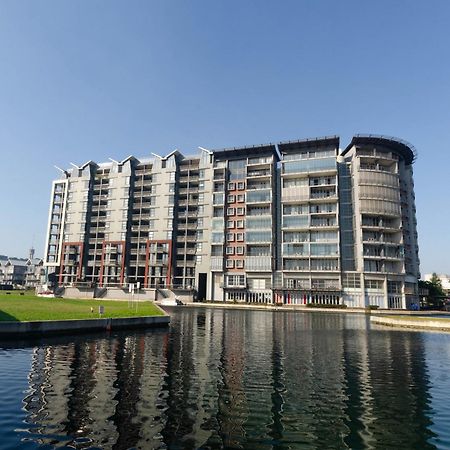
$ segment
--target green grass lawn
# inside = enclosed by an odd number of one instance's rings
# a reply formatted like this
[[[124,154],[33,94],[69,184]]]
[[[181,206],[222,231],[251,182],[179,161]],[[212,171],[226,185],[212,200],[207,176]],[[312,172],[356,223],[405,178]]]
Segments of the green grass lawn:
[[[82,319],[99,318],[98,310],[100,305],[104,305],[104,313],[102,317],[109,318],[129,317],[163,315],[159,308],[154,305],[152,301],[135,303],[130,308],[127,301],[96,300],[49,298],[42,298],[35,296],[33,292],[27,292],[22,295],[17,292],[12,291],[9,295],[4,291],[0,291],[0,321],[29,321],[52,320]],[[91,314],[91,306],[95,311]]]

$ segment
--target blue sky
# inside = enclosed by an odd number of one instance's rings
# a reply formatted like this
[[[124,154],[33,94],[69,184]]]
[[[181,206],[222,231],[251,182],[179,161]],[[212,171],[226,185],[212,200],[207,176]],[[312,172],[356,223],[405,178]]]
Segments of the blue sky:
[[[216,148],[337,134],[341,136],[341,147],[345,147],[353,133],[376,133],[400,137],[412,143],[420,154],[415,166],[416,194],[422,274],[433,271],[450,273],[450,57],[450,1],[379,0],[375,2],[323,0],[267,1],[228,0],[204,1],[38,1],[4,0],[0,1],[0,177],[1,183],[0,254],[26,255],[31,244],[43,255],[51,180],[58,174],[53,165],[64,167],[91,159],[99,161],[124,158],[131,153],[141,157],[152,152],[163,154],[177,148],[189,155],[199,146]]]

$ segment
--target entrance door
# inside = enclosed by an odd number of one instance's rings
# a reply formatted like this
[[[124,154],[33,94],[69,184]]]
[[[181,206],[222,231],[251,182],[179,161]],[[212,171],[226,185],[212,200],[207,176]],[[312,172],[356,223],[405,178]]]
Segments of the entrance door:
[[[206,299],[207,285],[207,274],[205,273],[199,273],[198,278],[198,301],[202,301]]]

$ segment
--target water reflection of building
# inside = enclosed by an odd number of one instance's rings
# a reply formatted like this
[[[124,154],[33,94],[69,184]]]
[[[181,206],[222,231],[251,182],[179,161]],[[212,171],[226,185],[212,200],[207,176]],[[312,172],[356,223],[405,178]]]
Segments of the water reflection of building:
[[[78,338],[74,343],[40,347],[35,350],[29,379],[30,389],[24,402],[34,438],[47,443],[53,437],[69,436],[67,442],[83,439],[100,448],[250,448],[254,449],[271,447],[342,448],[430,448],[429,387],[422,334],[381,330],[366,331],[368,324],[365,316],[330,314],[185,309],[172,316],[171,332],[123,335],[95,340]]]
[[[30,390],[24,400],[24,408],[28,413],[27,421],[32,425],[32,435],[39,443],[49,443],[55,438],[65,437],[68,442],[85,440],[102,448],[117,448],[142,447],[160,431],[157,425],[152,428],[147,425],[149,414],[153,420],[156,415],[162,368],[161,364],[163,348],[162,343],[163,335],[157,333],[153,336],[157,342],[147,339],[142,335],[128,337],[120,336],[114,339],[82,340],[81,338],[74,343],[37,348],[34,351],[29,381]],[[153,384],[155,378],[158,382]]]

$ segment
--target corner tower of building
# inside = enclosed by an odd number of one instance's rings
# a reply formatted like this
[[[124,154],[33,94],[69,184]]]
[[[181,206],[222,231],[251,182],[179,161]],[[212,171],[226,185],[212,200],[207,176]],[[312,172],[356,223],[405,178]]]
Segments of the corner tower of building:
[[[351,179],[351,187],[341,199],[341,210],[344,217],[344,200],[348,200],[351,191],[354,223],[345,222],[341,228],[342,244],[349,246],[345,253],[347,259],[343,269],[343,279],[344,297],[347,304],[358,306],[376,305],[382,308],[405,308],[418,302],[417,280],[419,276],[419,264],[412,164],[416,156],[415,149],[409,144],[401,140],[382,136],[366,135],[356,135],[342,153],[341,172],[347,186]],[[353,255],[349,250],[353,245]]]

